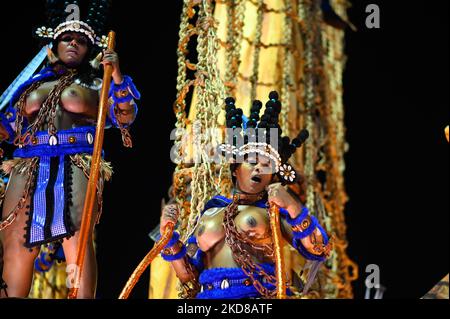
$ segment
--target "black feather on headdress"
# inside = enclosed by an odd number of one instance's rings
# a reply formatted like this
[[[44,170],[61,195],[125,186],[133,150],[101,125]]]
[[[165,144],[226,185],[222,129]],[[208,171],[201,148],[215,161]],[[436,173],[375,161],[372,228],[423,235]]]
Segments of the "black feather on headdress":
[[[86,23],[88,23],[94,30],[98,37],[99,36],[106,33],[107,31],[105,27],[107,23],[107,18],[111,3],[110,0],[91,0],[88,10],[86,19]]]
[[[291,183],[295,181],[297,175],[291,165],[287,163],[289,159],[301,145],[305,142],[309,135],[308,131],[304,129],[292,140],[287,136],[282,137],[282,131],[279,122],[279,116],[282,106],[277,92],[273,91],[269,93],[269,99],[266,103],[263,115],[260,118],[260,111],[262,107],[261,101],[257,100],[253,101],[248,120],[243,114],[242,109],[236,108],[234,98],[230,97],[225,99],[226,121],[227,128],[234,129],[232,139],[229,135],[229,143],[220,145],[220,150],[225,154],[231,154],[235,157],[239,155],[255,152],[267,156],[276,162],[276,170],[282,181],[286,183]],[[271,146],[271,142],[275,137],[277,140],[277,149]],[[243,141],[245,145],[237,145],[237,141]],[[266,151],[262,151],[265,147]],[[274,134],[277,136],[270,136]]]
[[[68,1],[48,0],[47,0],[45,8],[46,8],[47,19],[47,23],[48,27],[53,28],[54,28],[63,22],[65,10],[68,4]],[[73,1],[72,3],[77,4],[77,1]]]
[[[51,42],[57,39],[59,35],[67,31],[74,32],[79,32],[84,34],[88,37],[92,44],[101,48],[106,48],[106,36],[104,33],[111,1],[109,0],[90,0],[87,11],[83,13],[78,0],[67,0],[63,1],[53,0],[46,0],[47,22],[47,26],[43,26],[36,29],[35,34],[38,38],[47,42]],[[66,9],[71,5],[77,5],[80,9],[80,15],[79,20],[66,20],[72,12],[66,12]]]

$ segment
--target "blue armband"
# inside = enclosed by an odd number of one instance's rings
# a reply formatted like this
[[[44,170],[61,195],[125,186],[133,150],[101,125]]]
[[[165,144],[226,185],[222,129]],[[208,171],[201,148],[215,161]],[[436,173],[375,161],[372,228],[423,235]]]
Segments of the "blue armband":
[[[303,206],[300,213],[297,217],[293,219],[288,215],[286,217],[286,221],[292,226],[296,226],[298,225],[308,216],[309,212],[308,208],[305,206]]]
[[[164,248],[164,249],[173,247],[179,239],[180,236],[178,232],[176,231],[174,231],[171,238]],[[156,237],[156,241],[159,241],[161,238],[161,234],[158,234]]]
[[[294,231],[294,237],[292,242],[292,246],[304,257],[309,260],[320,261],[324,261],[327,257],[327,253],[320,255],[315,255],[311,253],[305,248],[301,242],[301,239],[307,237],[308,235],[303,236],[296,236]],[[315,224],[314,227],[309,227],[305,232],[301,232],[303,235],[307,230],[309,233],[309,236],[317,227],[321,233],[323,240],[323,245],[327,246],[329,244],[329,240],[328,236],[325,231],[314,216],[310,216],[311,218],[311,225]]]
[[[161,257],[166,261],[172,261],[177,260],[182,258],[186,255],[187,251],[186,246],[183,245],[181,251],[174,255],[169,255],[162,253],[161,252]]]
[[[137,89],[133,82],[132,78],[126,75],[125,75],[121,84],[116,84],[112,82],[109,94],[109,96],[113,98],[113,100],[117,103],[123,103],[131,101],[133,98],[137,100],[139,100],[141,96],[139,91]],[[126,94],[122,96],[117,97],[114,93],[118,93],[121,96],[124,91]]]
[[[172,237],[169,241],[164,248],[167,249],[165,248],[170,248],[174,246],[178,241],[180,236],[178,232],[174,231],[172,235]]]
[[[316,228],[318,224],[318,223],[317,219],[313,216],[309,216],[310,220],[304,219],[304,224],[307,224],[303,231],[293,231],[293,236],[298,239],[302,239],[312,234],[312,233]]]
[[[110,117],[112,125],[116,127],[120,127],[118,120],[115,113],[115,109],[118,104],[122,103],[126,103],[132,101],[133,99],[138,100],[140,99],[141,95],[134,84],[132,78],[125,75],[121,84],[115,84],[113,81],[111,84],[109,95],[113,102],[110,107],[109,112]],[[138,108],[136,103],[133,104],[134,110],[134,118],[136,118],[138,112]],[[121,125],[125,128],[129,127],[133,122],[127,124]],[[125,94],[122,96],[116,96],[115,92],[119,95]]]

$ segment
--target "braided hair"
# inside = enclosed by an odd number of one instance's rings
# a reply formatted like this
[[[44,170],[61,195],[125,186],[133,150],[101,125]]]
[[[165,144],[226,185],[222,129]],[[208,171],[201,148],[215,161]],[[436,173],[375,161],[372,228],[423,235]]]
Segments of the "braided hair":
[[[299,148],[300,148],[309,136],[309,132],[305,129],[301,130],[296,137],[291,140],[288,136],[282,136],[282,131],[279,122],[279,116],[282,106],[279,100],[279,95],[275,90],[269,93],[269,99],[266,103],[263,115],[260,118],[260,113],[263,103],[258,100],[254,100],[250,109],[250,113],[249,118],[244,121],[244,117],[242,109],[236,107],[234,98],[228,97],[225,99],[226,123],[227,128],[233,129],[233,135],[232,144],[236,146],[238,135],[242,134],[244,141],[246,145],[250,140],[270,144],[271,140],[271,134],[275,134],[278,141],[278,152],[281,158],[281,163],[287,163],[289,159],[295,152]],[[264,129],[264,134],[255,134],[258,129]],[[237,168],[238,164],[232,164],[231,169],[233,171]]]
[[[260,142],[270,143],[270,134],[275,130],[279,141],[278,150],[279,153],[283,162],[286,162],[305,141],[309,137],[309,133],[306,129],[302,129],[296,137],[291,141],[289,137],[287,136],[282,137],[282,131],[279,122],[279,115],[282,107],[277,91],[272,91],[269,95],[269,99],[266,103],[263,115],[260,118],[260,111],[262,107],[262,102],[258,100],[253,101],[250,111],[250,115],[243,128],[243,112],[241,108],[236,108],[235,103],[235,99],[231,97],[225,98],[226,124],[227,128],[238,129],[248,128],[255,129],[265,129],[266,134]],[[244,143],[248,143],[249,137],[251,137],[252,132],[246,132],[244,129]]]

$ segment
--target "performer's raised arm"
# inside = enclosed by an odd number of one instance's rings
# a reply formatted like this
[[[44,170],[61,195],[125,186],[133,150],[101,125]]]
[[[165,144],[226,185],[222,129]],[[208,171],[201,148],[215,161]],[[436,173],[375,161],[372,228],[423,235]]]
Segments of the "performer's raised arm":
[[[111,84],[110,95],[110,106],[108,112],[109,118],[114,126],[119,127],[128,127],[133,123],[136,117],[138,109],[135,100],[140,100],[140,94],[136,88],[131,77],[126,75],[122,75],[119,63],[119,56],[114,50],[104,50],[101,65],[112,65],[113,69],[112,76],[113,80]]]
[[[329,256],[332,246],[327,234],[323,228],[319,223],[316,217],[312,216],[306,206],[303,206],[299,201],[294,199],[292,195],[279,183],[275,183],[267,186],[268,196],[268,201],[280,207],[280,213],[282,216],[282,226],[283,234],[286,240],[291,243],[293,247],[297,249],[301,255],[307,259],[312,260],[323,261]]]

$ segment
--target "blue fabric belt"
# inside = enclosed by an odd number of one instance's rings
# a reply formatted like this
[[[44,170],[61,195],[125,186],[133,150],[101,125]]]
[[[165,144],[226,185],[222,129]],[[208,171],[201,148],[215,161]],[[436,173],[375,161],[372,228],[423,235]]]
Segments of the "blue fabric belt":
[[[23,147],[17,149],[14,153],[14,157],[25,158],[47,156],[54,157],[52,156],[71,155],[81,153],[92,153],[95,135],[95,127],[88,126],[86,127],[80,127],[68,130],[58,131],[55,136],[50,136],[47,131],[43,131],[37,132],[34,139],[30,143]]]
[[[241,268],[213,268],[205,270],[200,274],[199,281],[201,285],[201,292],[197,296],[198,299],[229,299],[252,298],[256,298],[261,297],[261,294],[257,291],[249,277],[245,275],[245,274]],[[270,290],[275,289],[275,286],[264,281],[262,276],[258,274],[255,274],[255,279],[262,283],[263,286]],[[270,264],[261,264],[261,266],[268,274],[273,275],[274,273],[274,265]]]

